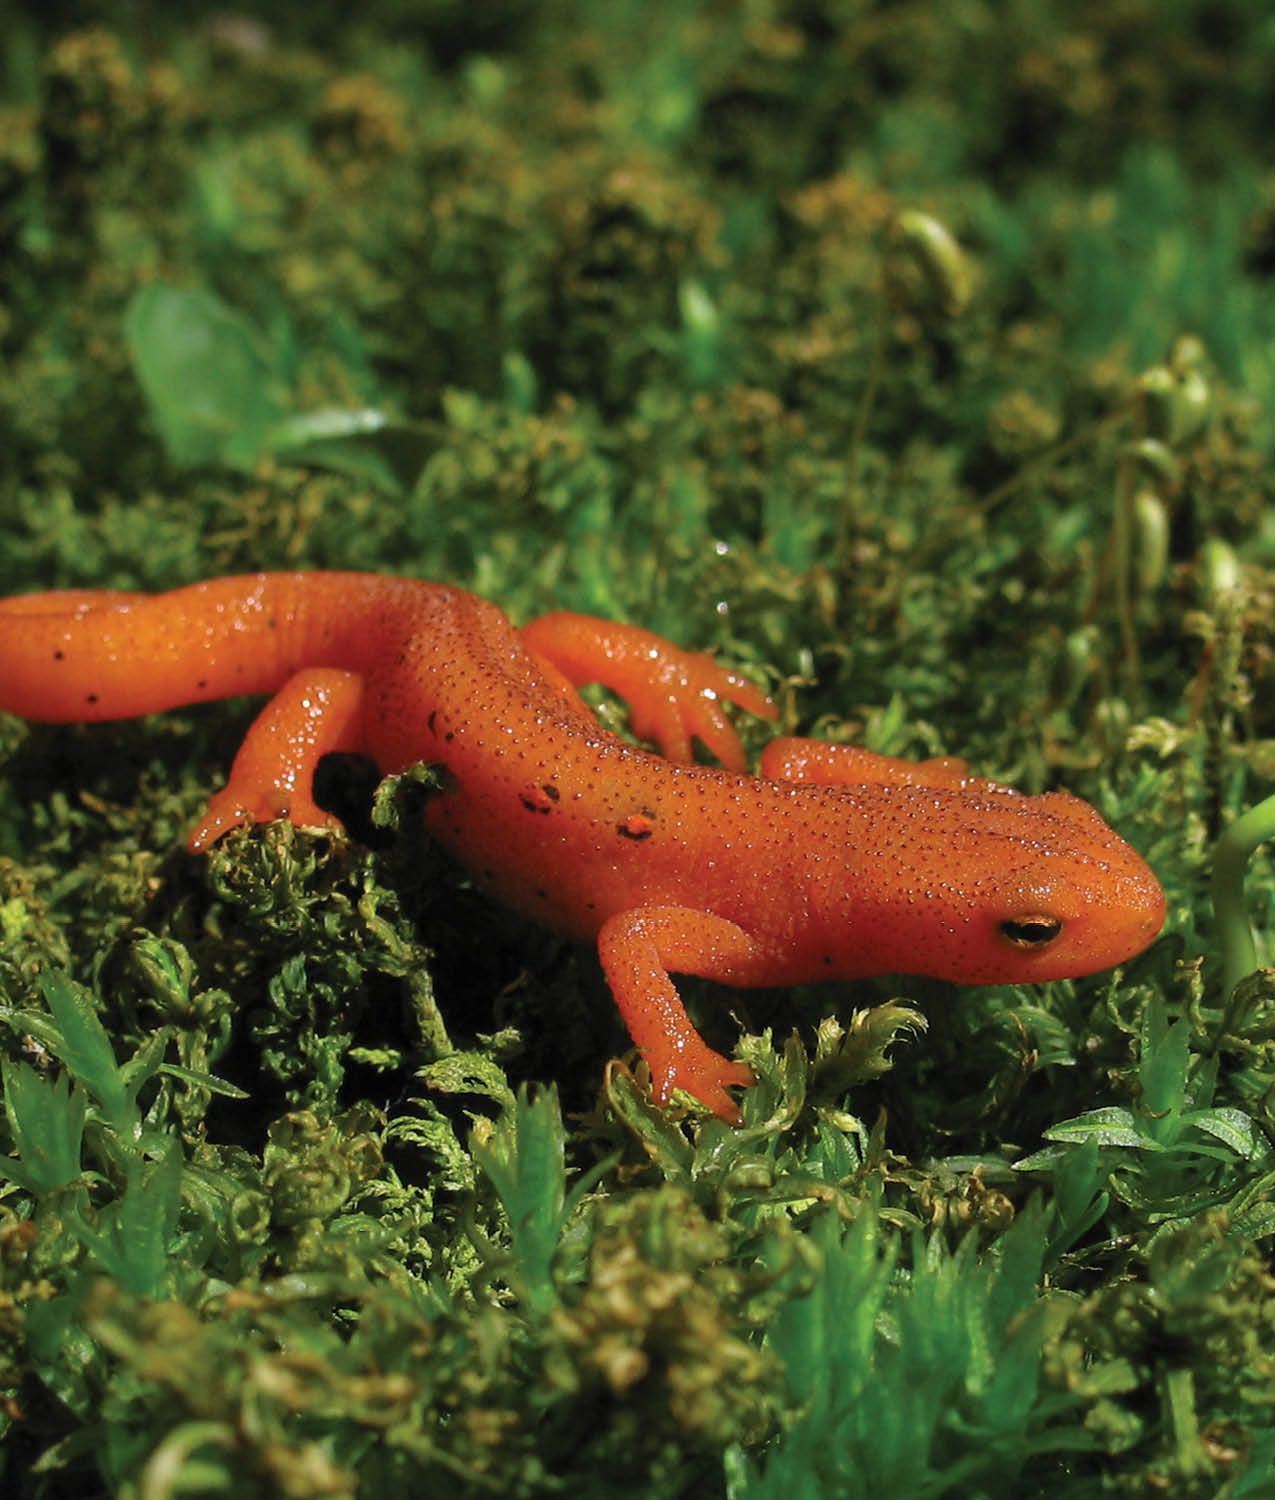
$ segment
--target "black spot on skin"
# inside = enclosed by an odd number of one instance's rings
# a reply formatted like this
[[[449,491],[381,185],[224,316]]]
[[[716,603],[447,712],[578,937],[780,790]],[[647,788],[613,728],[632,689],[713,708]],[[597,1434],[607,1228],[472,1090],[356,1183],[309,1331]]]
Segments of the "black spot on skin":
[[[433,710],[429,715],[427,721],[427,727],[431,733],[436,733],[436,728],[437,710]]]
[[[654,832],[656,821],[655,814],[648,808],[630,814],[617,825],[617,833],[622,837],[635,842],[646,841]]]
[[[554,803],[560,800],[560,793],[557,787],[552,784],[544,784],[541,789]]]
[[[91,693],[86,695],[86,702],[92,704],[96,704],[99,700],[97,693]]]
[[[53,659],[58,661],[65,660],[65,654],[61,649],[56,649],[53,653]]]
[[[199,679],[196,684],[197,690],[204,690],[207,686],[207,679]]]

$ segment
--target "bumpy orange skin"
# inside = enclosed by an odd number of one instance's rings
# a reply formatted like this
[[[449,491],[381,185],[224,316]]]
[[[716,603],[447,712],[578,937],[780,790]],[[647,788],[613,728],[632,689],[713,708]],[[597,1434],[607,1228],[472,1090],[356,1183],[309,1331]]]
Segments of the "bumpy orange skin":
[[[749,1070],[710,1051],[689,1023],[668,973],[693,973],[740,987],[906,972],[977,984],[1082,976],[1131,958],[1159,933],[1165,899],[1152,872],[1088,805],[1063,792],[1032,798],[970,775],[960,761],[907,762],[804,740],[776,740],[762,759],[763,778],[750,776],[722,701],[771,718],[774,706],[747,681],[646,631],[579,615],[553,614],[516,630],[497,607],[459,588],[358,573],[294,573],[223,578],[158,596],[85,591],[0,599],[0,708],[42,722],[115,719],[242,693],[273,693],[188,845],[199,852],[230,828],[284,816],[300,826],[331,826],[310,795],[318,758],[337,749],[367,754],[388,774],[425,760],[449,772],[424,814],[427,826],[493,894],[565,933],[593,940],[633,1039],[647,1057],[661,1102],[679,1087],[730,1121],[739,1113],[726,1088],[751,1081]],[[659,744],[663,756],[637,749],[602,728],[573,690],[585,681],[601,681],[629,699],[635,731]],[[693,738],[707,745],[725,769],[689,764]]]

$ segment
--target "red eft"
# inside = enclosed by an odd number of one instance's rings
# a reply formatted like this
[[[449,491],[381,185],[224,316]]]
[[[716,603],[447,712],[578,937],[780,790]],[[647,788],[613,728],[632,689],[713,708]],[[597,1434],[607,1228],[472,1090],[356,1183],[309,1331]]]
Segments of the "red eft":
[[[1152,871],[1088,804],[1063,791],[1033,797],[970,775],[959,760],[911,762],[798,738],[772,741],[754,778],[721,702],[773,719],[774,705],[748,681],[639,627],[555,612],[516,629],[498,607],[458,587],[367,574],[316,571],[226,577],[155,596],[114,591],[65,591],[0,599],[0,709],[42,722],[117,719],[238,694],[271,694],[187,846],[198,853],[232,828],[282,817],[309,829],[335,826],[310,793],[316,763],[333,750],[365,753],[387,774],[424,761],[445,767],[442,787],[426,802],[425,825],[493,895],[564,933],[594,941],[609,984],[662,1103],[679,1088],[730,1122],[740,1118],[728,1088],[751,1082],[751,1070],[710,1050],[690,1023],[669,973],[689,973],[743,988],[901,972],[979,984],[1071,978],[1110,967],[1141,951],[1161,929],[1166,903]],[[633,732],[659,745],[662,755],[636,748],[602,727],[574,688],[599,681],[629,701]],[[722,768],[691,764],[693,738],[717,756]]]

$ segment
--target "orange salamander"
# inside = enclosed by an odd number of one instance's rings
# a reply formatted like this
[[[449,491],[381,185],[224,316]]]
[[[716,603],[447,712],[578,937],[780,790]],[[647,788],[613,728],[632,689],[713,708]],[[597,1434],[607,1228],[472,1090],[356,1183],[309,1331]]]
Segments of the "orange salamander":
[[[446,769],[424,812],[427,829],[493,895],[564,933],[594,941],[608,982],[663,1103],[679,1088],[730,1122],[740,1118],[729,1088],[751,1082],[751,1070],[710,1050],[690,1023],[669,973],[689,973],[743,988],[903,972],[974,984],[1052,980],[1106,969],[1142,951],[1161,929],[1165,900],[1152,871],[1088,804],[1062,791],[1033,797],[970,775],[959,760],[910,762],[797,738],[772,741],[754,778],[721,703],[774,719],[775,706],[747,680],[638,627],[558,612],[516,629],[497,606],[455,586],[356,573],[312,572],[224,577],[156,596],[114,591],[66,591],[0,599],[0,709],[41,722],[117,719],[238,694],[271,694],[187,846],[201,852],[231,828],[284,817],[305,828],[331,828],[335,821],[311,799],[312,773],[326,752],[362,752],[389,774],[426,761]],[[629,701],[633,732],[658,745],[663,755],[636,748],[602,727],[574,690],[599,681]],[[691,763],[693,738],[717,756],[721,768]]]

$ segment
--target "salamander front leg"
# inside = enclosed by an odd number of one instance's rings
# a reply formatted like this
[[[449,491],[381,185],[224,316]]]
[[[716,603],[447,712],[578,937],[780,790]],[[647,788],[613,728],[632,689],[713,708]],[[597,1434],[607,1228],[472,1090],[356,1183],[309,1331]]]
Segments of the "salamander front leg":
[[[628,702],[633,733],[656,743],[668,759],[688,763],[692,758],[692,738],[698,738],[729,770],[745,770],[745,757],[737,735],[720,705],[726,701],[768,720],[777,717],[777,708],[756,685],[721,666],[706,653],[689,652],[649,630],[570,612],[556,612],[531,622],[519,632],[525,647],[576,687],[595,681],[609,687]]]
[[[312,792],[313,775],[320,759],[328,753],[363,751],[363,681],[358,675],[337,669],[313,668],[296,673],[271,700],[251,726],[233,762],[227,786],[211,798],[203,818],[186,840],[191,853],[201,853],[230,829],[285,817],[297,827],[339,829],[339,822],[315,803]]]
[[[726,983],[757,984],[765,981],[765,954],[749,935],[730,921],[689,907],[657,907],[619,913],[605,921],[598,935],[598,953],[615,999],[636,1046],[642,1051],[650,1067],[657,1101],[667,1103],[674,1089],[682,1089],[730,1124],[741,1123],[739,1108],[725,1090],[754,1082],[748,1066],[729,1061],[708,1047],[691,1024],[668,972],[691,973]]]

